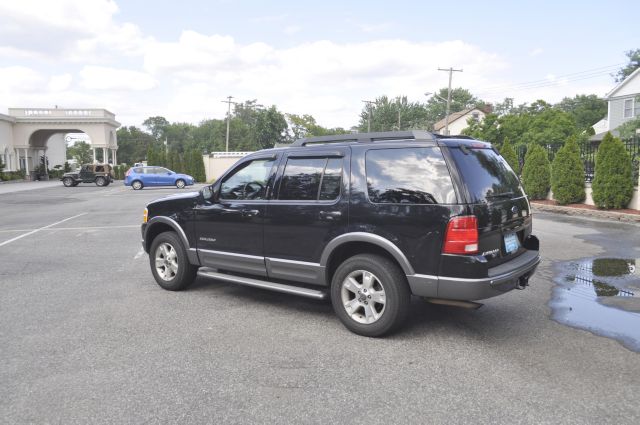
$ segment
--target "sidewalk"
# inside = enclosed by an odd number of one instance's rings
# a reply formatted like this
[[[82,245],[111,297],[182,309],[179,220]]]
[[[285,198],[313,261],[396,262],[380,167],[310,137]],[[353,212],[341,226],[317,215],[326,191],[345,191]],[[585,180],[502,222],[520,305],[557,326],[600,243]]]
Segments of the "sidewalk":
[[[6,183],[0,184],[0,194],[4,194],[25,191],[33,190],[37,189],[50,188],[57,186],[62,186],[62,184],[59,180],[55,179],[56,180],[45,181]]]
[[[591,205],[581,204],[571,204],[563,206],[557,205],[555,201],[545,200],[536,200],[530,202],[531,206],[534,211],[540,211],[564,214],[575,216],[581,216],[620,221],[640,223],[640,211],[628,209],[614,210],[603,210]]]

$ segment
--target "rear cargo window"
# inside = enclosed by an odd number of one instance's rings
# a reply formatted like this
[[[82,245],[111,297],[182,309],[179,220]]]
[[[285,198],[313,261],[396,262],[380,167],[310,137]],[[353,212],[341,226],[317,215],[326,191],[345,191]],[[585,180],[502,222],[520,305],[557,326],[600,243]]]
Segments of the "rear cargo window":
[[[504,158],[491,149],[485,148],[463,148],[456,147],[450,149],[456,164],[471,197],[471,202],[495,201],[501,198],[515,198],[523,196],[519,180]]]
[[[369,150],[366,154],[366,168],[368,195],[371,202],[376,203],[405,204],[449,204],[458,203],[447,166],[439,148],[432,148],[415,148],[381,149]]]

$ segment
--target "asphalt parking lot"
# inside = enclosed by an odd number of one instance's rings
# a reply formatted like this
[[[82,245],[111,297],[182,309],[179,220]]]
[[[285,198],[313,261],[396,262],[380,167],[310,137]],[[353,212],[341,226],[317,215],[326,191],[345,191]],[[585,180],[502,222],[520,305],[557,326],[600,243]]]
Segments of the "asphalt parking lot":
[[[0,194],[0,423],[367,423],[640,423],[640,355],[614,340],[552,321],[549,304],[557,262],[604,255],[640,258],[640,226],[538,214],[534,220],[534,232],[541,238],[543,262],[528,289],[485,301],[485,306],[476,311],[430,305],[416,298],[405,330],[384,339],[364,339],[345,330],[327,303],[200,279],[188,290],[177,294],[159,289],[151,275],[147,255],[141,251],[139,225],[146,202],[179,191],[174,188],[148,189],[136,192],[117,183],[106,188],[49,186],[41,189]]]

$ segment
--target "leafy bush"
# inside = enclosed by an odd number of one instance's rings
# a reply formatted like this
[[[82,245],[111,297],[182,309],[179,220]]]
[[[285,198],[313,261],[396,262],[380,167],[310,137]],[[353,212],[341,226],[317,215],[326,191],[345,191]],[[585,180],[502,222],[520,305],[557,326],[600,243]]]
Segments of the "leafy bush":
[[[576,137],[570,137],[565,144],[557,153],[552,164],[551,175],[551,186],[554,198],[560,205],[582,202],[585,198],[583,164],[580,155]]]
[[[546,150],[538,144],[529,144],[522,172],[522,181],[527,195],[532,199],[545,199],[548,193],[550,186],[550,165]]]
[[[592,185],[594,202],[600,208],[626,208],[632,198],[633,192],[633,172],[631,159],[624,146],[621,140],[613,137],[610,133],[607,133],[600,145],[597,152],[596,159],[595,176]]]
[[[508,138],[505,138],[502,148],[500,149],[500,153],[511,167],[517,175],[520,173],[519,164],[518,158],[516,153]]]
[[[206,178],[205,171],[203,156],[198,150],[195,149],[191,151],[191,160],[192,174],[191,174],[194,178],[196,182],[206,182]]]

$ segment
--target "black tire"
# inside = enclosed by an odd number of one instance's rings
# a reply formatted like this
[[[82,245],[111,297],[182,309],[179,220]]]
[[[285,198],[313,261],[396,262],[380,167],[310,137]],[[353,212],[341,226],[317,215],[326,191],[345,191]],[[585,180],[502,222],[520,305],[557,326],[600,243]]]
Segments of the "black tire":
[[[332,279],[331,290],[331,300],[335,312],[343,324],[351,331],[362,336],[373,337],[378,337],[391,332],[399,328],[407,318],[409,312],[411,295],[404,273],[394,262],[382,256],[371,254],[360,254],[345,260],[337,269]],[[382,290],[384,295],[384,304],[379,304],[371,301],[372,292],[370,287],[368,298],[364,292],[361,296],[365,299],[362,303],[370,302],[369,308],[375,309],[380,316],[371,323],[361,323],[352,316],[360,317],[362,321],[367,319],[362,315],[366,313],[363,305],[357,307],[349,314],[343,300],[343,294],[351,295],[351,290],[347,289],[343,292],[344,283],[350,275],[355,275],[357,281],[357,275],[362,272],[371,273],[377,282],[373,292]],[[359,295],[353,293],[355,301]]]
[[[190,263],[185,249],[180,239],[176,233],[172,231],[168,231],[160,234],[153,240],[149,253],[149,257],[151,270],[154,277],[159,286],[166,290],[175,291],[183,290],[194,281],[198,268]],[[163,245],[169,245],[175,250],[177,265],[177,270],[173,276],[162,277],[159,272],[156,266],[156,258],[161,254],[159,251]]]
[[[176,186],[178,189],[182,189],[186,186],[186,182],[182,179],[178,179],[176,182]]]
[[[132,182],[131,187],[132,185],[133,190],[141,190],[144,186],[142,182],[138,180],[136,180]]]
[[[96,178],[95,181],[96,186],[102,187],[106,186],[106,184],[107,180],[103,177],[100,176]]]
[[[67,187],[71,187],[75,186],[74,181],[71,177],[64,177],[62,181],[64,186]]]

